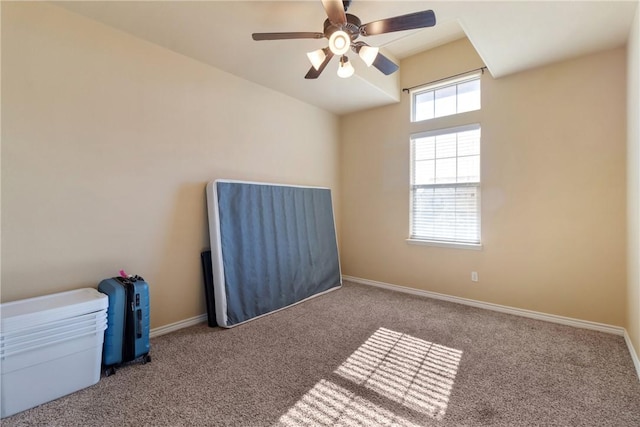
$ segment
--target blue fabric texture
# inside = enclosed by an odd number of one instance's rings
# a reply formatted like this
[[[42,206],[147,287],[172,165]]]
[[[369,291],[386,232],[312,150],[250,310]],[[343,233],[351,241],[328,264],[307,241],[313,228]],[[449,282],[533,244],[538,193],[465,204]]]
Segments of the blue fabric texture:
[[[233,325],[290,305],[340,285],[341,279],[330,189],[229,182],[217,182],[220,233],[227,305],[228,324]]]

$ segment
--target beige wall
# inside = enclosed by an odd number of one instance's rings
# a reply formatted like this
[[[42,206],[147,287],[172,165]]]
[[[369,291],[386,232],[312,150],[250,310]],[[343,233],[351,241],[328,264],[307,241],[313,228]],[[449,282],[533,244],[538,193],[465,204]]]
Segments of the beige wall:
[[[568,317],[621,326],[626,324],[626,198],[625,151],[626,137],[625,48],[619,48],[494,80],[486,72],[482,79],[482,112],[469,114],[469,121],[481,120],[482,130],[482,251],[407,245],[409,224],[409,135],[422,125],[409,125],[409,96],[404,94],[400,104],[347,115],[341,119],[341,182],[343,234],[341,252],[343,273],[351,276]],[[401,65],[403,87],[422,84],[483,65],[469,42],[465,39],[404,60]],[[479,283],[470,282],[470,271],[479,272]],[[450,120],[441,118],[436,127],[449,127]]]
[[[628,57],[628,67],[627,76],[628,80],[627,111],[628,146],[627,150],[628,202],[628,302],[627,330],[635,349],[637,357],[640,361],[640,7],[637,7],[632,30],[629,36],[627,49]]]
[[[204,314],[205,310],[199,252],[209,244],[205,204],[205,183],[216,178],[226,178],[330,186],[337,201],[338,171],[338,119],[331,114],[51,5],[2,3],[2,302],[86,286],[95,287],[100,279],[117,274],[120,268],[143,275],[151,284],[152,328]]]
[[[625,113],[625,50],[617,49],[494,80],[486,72],[483,78],[483,110],[468,117],[481,122],[483,131],[483,248],[482,252],[408,245],[408,137],[421,126],[408,124],[409,98],[405,93],[400,104],[344,116],[339,132],[335,116],[51,5],[2,3],[2,301],[6,301],[90,285],[122,268],[145,275],[151,284],[153,328],[204,313],[199,252],[209,244],[204,195],[204,183],[218,177],[319,185],[333,187],[340,228],[341,260],[344,274],[479,300],[626,327],[637,350],[640,346],[637,214],[640,160],[638,154],[637,87],[637,16],[627,52],[629,60],[629,111]],[[402,83],[406,88],[483,65],[470,44],[465,40],[402,61]],[[628,147],[637,154],[629,157],[629,280],[625,282],[625,115],[628,119]],[[474,285],[468,280],[471,270],[479,272],[480,282]]]

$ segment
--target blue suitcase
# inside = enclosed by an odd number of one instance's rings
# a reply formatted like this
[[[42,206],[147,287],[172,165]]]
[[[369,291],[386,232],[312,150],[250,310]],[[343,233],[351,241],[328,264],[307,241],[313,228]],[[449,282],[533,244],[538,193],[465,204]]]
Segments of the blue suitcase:
[[[103,365],[105,376],[114,373],[117,366],[136,360],[146,363],[151,361],[150,355],[149,330],[150,326],[149,315],[149,297],[148,284],[139,275],[129,277],[115,277],[101,281],[97,289],[108,296],[109,304],[107,311],[107,327],[105,334],[103,348]]]

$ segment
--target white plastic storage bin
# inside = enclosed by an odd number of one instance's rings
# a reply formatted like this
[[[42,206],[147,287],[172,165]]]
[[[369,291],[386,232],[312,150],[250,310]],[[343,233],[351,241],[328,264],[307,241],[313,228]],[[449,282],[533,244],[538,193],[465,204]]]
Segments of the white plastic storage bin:
[[[97,383],[100,378],[103,340],[107,322],[108,297],[92,287],[34,298],[0,304],[0,368],[1,372],[0,417],[3,418],[74,392]]]

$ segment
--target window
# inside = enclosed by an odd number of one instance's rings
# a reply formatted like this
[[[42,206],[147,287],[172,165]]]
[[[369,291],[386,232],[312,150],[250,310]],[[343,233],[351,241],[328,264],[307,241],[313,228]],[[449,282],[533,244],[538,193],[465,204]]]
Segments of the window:
[[[481,71],[471,72],[411,90],[411,121],[412,133],[410,141],[411,164],[410,183],[410,225],[408,242],[439,246],[481,249],[480,209],[481,159],[480,149],[481,127],[479,123],[481,104]],[[448,116],[444,122],[438,118]]]
[[[476,73],[435,85],[431,85],[412,91],[412,113],[411,120],[415,122],[477,110],[481,109],[480,98],[480,81],[481,73]]]
[[[480,245],[480,137],[481,129],[479,123],[453,128],[422,132],[411,136],[411,213],[410,240],[473,245]]]

